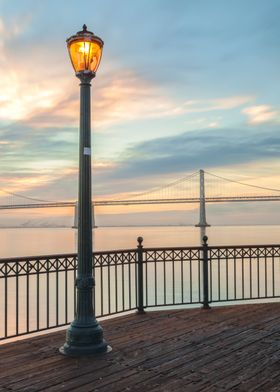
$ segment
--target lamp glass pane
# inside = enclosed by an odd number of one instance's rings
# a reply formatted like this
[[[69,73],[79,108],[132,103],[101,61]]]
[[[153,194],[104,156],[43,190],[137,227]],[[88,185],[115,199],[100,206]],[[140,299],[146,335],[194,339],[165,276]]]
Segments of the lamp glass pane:
[[[69,51],[73,66],[76,72],[84,71],[87,70],[95,72],[97,70],[101,57],[102,49],[98,43],[89,41],[75,41],[70,44]]]

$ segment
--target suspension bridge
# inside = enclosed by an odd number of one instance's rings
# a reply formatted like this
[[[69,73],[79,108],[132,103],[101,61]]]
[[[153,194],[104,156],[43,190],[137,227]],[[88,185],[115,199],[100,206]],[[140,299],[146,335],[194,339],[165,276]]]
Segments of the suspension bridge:
[[[174,204],[199,203],[200,207],[200,220],[197,226],[203,227],[208,226],[206,219],[206,203],[244,202],[280,201],[280,189],[262,186],[254,183],[247,183],[223,177],[201,170],[189,175],[155,188],[139,193],[131,193],[124,196],[120,195],[117,197],[106,197],[94,196],[93,204],[93,208],[99,206],[118,206],[158,204]],[[0,210],[38,208],[75,207],[75,220],[77,223],[77,201],[49,201],[40,199],[11,192],[7,190],[0,189]]]

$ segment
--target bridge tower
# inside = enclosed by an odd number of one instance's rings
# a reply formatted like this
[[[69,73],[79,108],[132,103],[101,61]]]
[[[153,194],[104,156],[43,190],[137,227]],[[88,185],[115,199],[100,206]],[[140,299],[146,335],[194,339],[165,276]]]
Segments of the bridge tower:
[[[75,203],[74,212],[74,223],[72,227],[73,228],[77,229],[78,227],[78,202]],[[96,227],[95,223],[94,206],[92,202],[92,228],[96,228],[97,226]]]
[[[199,227],[207,227],[211,226],[206,222],[206,212],[205,193],[205,189],[204,174],[204,170],[200,170],[200,219],[199,223],[194,226]]]

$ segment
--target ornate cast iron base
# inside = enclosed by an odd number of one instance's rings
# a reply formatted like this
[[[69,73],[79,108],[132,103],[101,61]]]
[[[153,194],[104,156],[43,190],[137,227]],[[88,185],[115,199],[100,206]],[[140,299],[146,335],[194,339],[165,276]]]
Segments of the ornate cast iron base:
[[[111,351],[112,349],[103,338],[103,332],[102,328],[98,323],[88,326],[83,326],[75,325],[75,320],[70,326],[67,331],[65,344],[59,349],[60,353],[64,355],[71,356],[92,355],[96,354],[107,353]]]

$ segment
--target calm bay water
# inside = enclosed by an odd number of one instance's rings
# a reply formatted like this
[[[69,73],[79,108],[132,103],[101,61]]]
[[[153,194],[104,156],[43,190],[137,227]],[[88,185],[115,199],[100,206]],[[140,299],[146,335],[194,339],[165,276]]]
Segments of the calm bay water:
[[[137,237],[141,235],[144,239],[144,246],[149,247],[196,246],[200,244],[201,233],[199,228],[192,227],[172,226],[167,226],[163,227],[101,227],[94,229],[94,250],[108,250],[130,248],[136,247],[137,243]],[[61,253],[69,253],[76,252],[77,246],[77,230],[69,228],[22,228],[4,229],[0,229],[0,258],[22,256],[43,255]],[[280,225],[269,226],[224,226],[208,227],[206,233],[209,239],[209,245],[235,245],[280,244]]]

